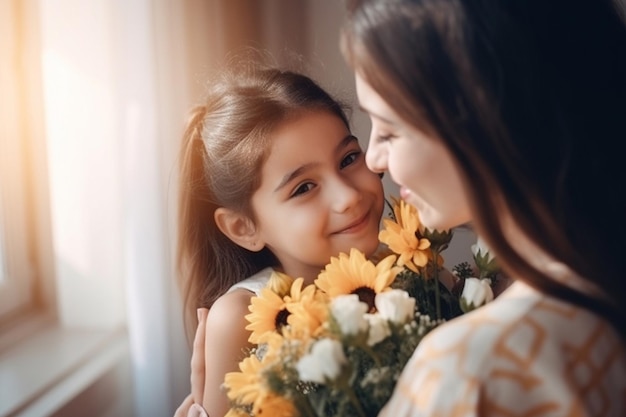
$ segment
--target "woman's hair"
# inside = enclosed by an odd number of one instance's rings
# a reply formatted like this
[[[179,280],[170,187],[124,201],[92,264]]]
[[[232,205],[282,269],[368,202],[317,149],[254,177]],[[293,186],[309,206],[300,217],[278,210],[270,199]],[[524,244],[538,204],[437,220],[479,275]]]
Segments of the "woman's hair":
[[[443,141],[460,168],[470,199],[475,227],[495,251],[506,270],[540,290],[578,304],[606,317],[624,334],[626,310],[622,259],[626,250],[626,199],[621,195],[626,185],[626,171],[621,150],[626,136],[626,26],[610,1],[529,0],[521,1],[483,0],[359,0],[348,2],[348,19],[342,32],[341,47],[347,61],[387,102],[402,119],[436,140]],[[576,291],[539,272],[507,241],[502,209],[538,247],[602,289],[612,302],[608,303]]]
[[[268,266],[277,266],[277,260],[267,248],[254,253],[236,245],[219,230],[214,219],[214,212],[219,207],[226,207],[243,213],[255,219],[250,203],[252,195],[260,186],[262,165],[267,160],[272,141],[272,132],[283,123],[306,112],[325,111],[335,115],[349,125],[343,106],[307,76],[298,73],[247,63],[235,69],[223,71],[216,79],[211,80],[204,104],[192,110],[183,138],[181,147],[177,263],[185,313],[185,322],[188,334],[195,329],[195,310],[200,307],[211,307],[215,300],[226,292],[231,285]]]

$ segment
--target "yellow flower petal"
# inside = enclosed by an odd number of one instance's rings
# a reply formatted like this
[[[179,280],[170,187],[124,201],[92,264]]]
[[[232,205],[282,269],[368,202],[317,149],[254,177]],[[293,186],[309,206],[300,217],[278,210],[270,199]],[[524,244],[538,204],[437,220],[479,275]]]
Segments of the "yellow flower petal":
[[[273,271],[271,275],[269,280],[266,286],[270,289],[280,297],[282,297],[289,293],[290,288],[294,282],[294,278],[286,274],[277,271]]]
[[[238,401],[243,404],[253,404],[264,390],[261,381],[261,363],[255,355],[251,355],[240,362],[239,367],[241,372],[230,372],[225,375],[224,385],[227,387],[227,395],[229,399]]]
[[[331,298],[345,294],[356,294],[373,309],[373,300],[376,294],[388,289],[401,268],[391,267],[396,260],[396,255],[390,255],[377,265],[367,260],[362,252],[352,248],[350,255],[342,254],[331,259],[331,261],[315,280],[315,284]]]
[[[415,272],[419,273],[418,269],[425,266],[428,261],[428,250],[430,246],[430,240],[421,237],[419,232],[421,224],[420,223],[418,213],[414,206],[408,204],[403,201],[394,200],[395,204],[394,209],[395,221],[388,219],[383,220],[384,228],[379,234],[379,240],[384,243],[394,252],[399,255],[398,265],[405,266]]]
[[[253,409],[253,414],[256,416],[281,417],[293,417],[298,415],[292,402],[285,398],[274,394],[269,393],[259,397],[255,403]]]

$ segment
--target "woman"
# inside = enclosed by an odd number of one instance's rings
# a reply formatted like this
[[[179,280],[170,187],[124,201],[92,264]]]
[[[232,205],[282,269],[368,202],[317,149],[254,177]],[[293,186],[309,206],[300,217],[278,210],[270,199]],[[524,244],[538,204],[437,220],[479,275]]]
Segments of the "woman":
[[[626,29],[611,1],[393,0],[349,1],[348,20],[342,35],[342,52],[355,72],[360,105],[372,118],[372,132],[366,158],[369,168],[378,172],[387,171],[401,187],[402,198],[416,206],[425,226],[442,230],[470,222],[493,250],[508,275],[517,281],[493,303],[441,326],[426,337],[403,372],[393,396],[381,414],[388,416],[497,415],[626,416],[626,330],[625,285],[621,275],[626,224],[623,220],[626,209],[622,193],[626,179],[620,151],[626,132]]]

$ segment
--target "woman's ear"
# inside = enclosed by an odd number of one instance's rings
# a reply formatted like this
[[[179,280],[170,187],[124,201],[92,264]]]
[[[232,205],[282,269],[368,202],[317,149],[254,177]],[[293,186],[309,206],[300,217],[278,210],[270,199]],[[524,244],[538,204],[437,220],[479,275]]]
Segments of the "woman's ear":
[[[264,242],[260,240],[254,222],[247,216],[241,213],[222,207],[215,210],[214,217],[216,224],[222,233],[235,243],[240,246],[251,251],[257,252],[264,248]]]

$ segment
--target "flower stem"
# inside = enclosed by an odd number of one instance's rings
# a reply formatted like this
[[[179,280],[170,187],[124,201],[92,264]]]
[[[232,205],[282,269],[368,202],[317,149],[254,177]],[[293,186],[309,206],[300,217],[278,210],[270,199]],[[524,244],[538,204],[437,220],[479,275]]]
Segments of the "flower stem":
[[[318,417],[317,413],[309,401],[309,397],[305,395],[298,395],[295,399],[296,407],[301,417]]]
[[[438,265],[439,251],[437,250],[433,250],[434,266],[434,275],[433,279],[435,286],[435,292],[436,300],[435,298],[437,319],[442,319],[441,310],[440,294],[439,281],[439,269]]]
[[[348,383],[346,386],[346,390],[350,401],[356,410],[359,416],[362,417],[367,417],[367,416],[353,389],[352,388]]]
[[[380,369],[381,365],[380,359],[373,349],[366,345],[362,345],[361,348],[375,363],[376,367]]]

